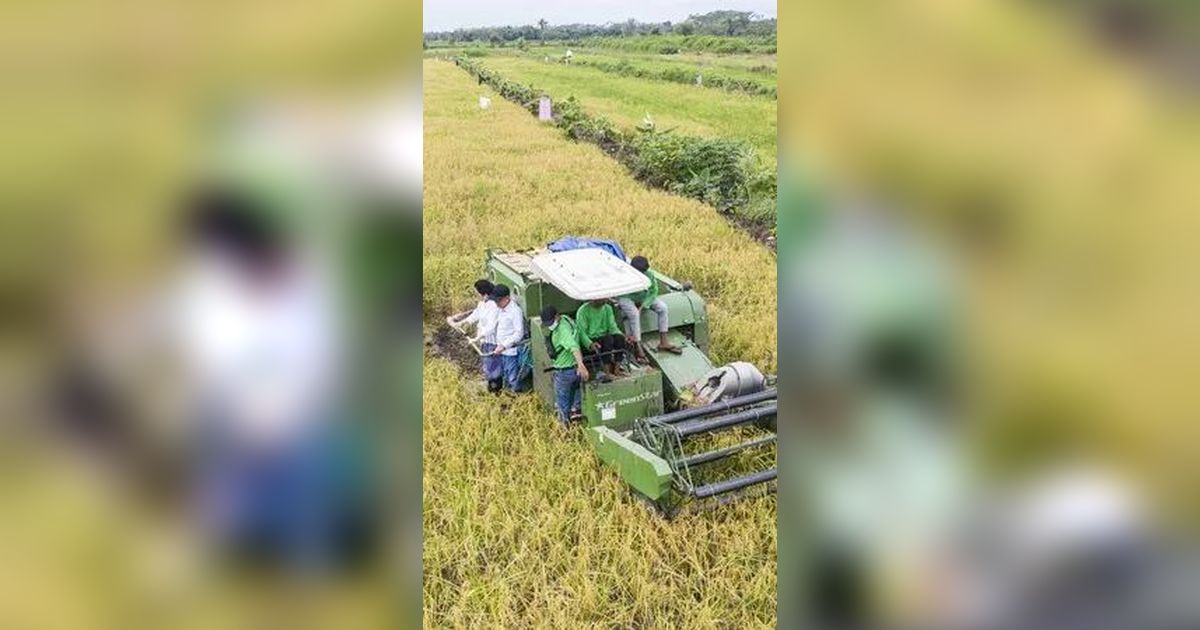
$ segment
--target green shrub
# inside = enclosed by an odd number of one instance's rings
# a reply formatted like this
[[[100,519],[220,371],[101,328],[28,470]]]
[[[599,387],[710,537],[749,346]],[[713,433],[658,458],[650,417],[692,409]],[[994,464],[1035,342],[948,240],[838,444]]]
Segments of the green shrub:
[[[605,118],[591,115],[585,112],[577,99],[572,96],[564,101],[556,103],[554,107],[556,125],[560,127],[568,138],[593,142],[612,152],[621,151],[628,142],[624,134]]]
[[[727,210],[748,201],[752,173],[748,168],[750,149],[746,143],[730,139],[689,137],[670,132],[646,131],[636,141],[637,150],[630,165],[634,175],[650,184],[684,195],[700,199],[722,210]]]
[[[751,79],[741,79],[717,73],[710,73],[706,71],[699,71],[684,67],[674,67],[657,70],[636,66],[628,60],[613,62],[598,60],[578,59],[574,65],[587,67],[622,76],[656,80],[684,84],[694,84],[698,73],[703,76],[702,86],[734,92],[777,98],[777,91],[775,87],[759,83]]]
[[[686,51],[695,52],[742,53],[774,53],[776,48],[776,37],[772,35],[768,36],[740,36],[686,35],[674,34],[670,35],[654,35],[634,37],[605,37],[589,38],[586,43],[591,46],[613,49],[660,54],[676,54]]]

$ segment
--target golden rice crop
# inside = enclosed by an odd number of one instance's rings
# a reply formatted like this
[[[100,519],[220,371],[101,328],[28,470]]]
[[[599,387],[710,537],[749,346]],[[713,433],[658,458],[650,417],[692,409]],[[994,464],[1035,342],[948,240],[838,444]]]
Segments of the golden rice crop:
[[[775,369],[776,270],[774,256],[701,203],[643,187],[631,179],[626,170],[594,146],[567,142],[552,126],[543,126],[518,107],[496,98],[489,110],[480,110],[477,101],[478,90],[467,74],[447,62],[425,61],[425,74],[424,307],[426,313],[446,314],[470,301],[469,285],[481,272],[486,248],[539,246],[568,233],[618,239],[629,254],[645,254],[655,268],[681,281],[692,281],[709,304],[715,362],[746,359],[771,372]]]
[[[771,497],[666,522],[636,501],[618,477],[595,458],[578,433],[560,435],[549,411],[533,396],[493,398],[448,361],[426,356],[424,374],[424,622],[431,627],[759,627],[774,626],[776,578],[775,502]],[[645,254],[656,268],[679,279],[693,281],[710,306],[714,361],[747,359],[771,371],[775,370],[775,260],[772,254],[700,203],[642,187],[595,146],[572,143],[516,106],[496,98],[488,111],[478,108],[479,89],[467,74],[447,62],[425,61],[424,305],[428,324],[469,303],[469,283],[480,274],[486,247],[532,247],[569,233],[618,239],[629,252]]]

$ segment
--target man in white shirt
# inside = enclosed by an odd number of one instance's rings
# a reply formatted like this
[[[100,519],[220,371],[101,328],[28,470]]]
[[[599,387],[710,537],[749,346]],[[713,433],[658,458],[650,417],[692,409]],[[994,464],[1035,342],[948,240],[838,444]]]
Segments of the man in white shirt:
[[[504,383],[509,391],[518,392],[520,385],[520,362],[519,351],[525,336],[525,318],[520,306],[511,299],[509,287],[498,283],[491,294],[498,309],[495,324],[495,335],[496,345],[492,353],[499,355],[501,360]]]
[[[476,307],[472,311],[449,316],[445,321],[452,326],[475,323],[477,333],[473,340],[480,344],[481,356],[481,368],[490,392],[498,394],[502,387],[503,378],[501,357],[494,353],[496,343],[495,334],[495,320],[498,314],[498,309],[491,295],[495,286],[487,279],[480,279],[473,284],[480,299]]]
[[[331,264],[299,244],[253,197],[234,189],[211,187],[199,190],[189,202],[187,229],[190,259],[171,301],[172,332],[186,374],[195,439],[194,491],[199,520],[207,538],[218,549],[239,555],[252,547],[264,559],[270,558],[292,567],[314,567],[332,560],[339,546],[337,532],[352,516],[347,510],[351,488],[341,484],[340,453],[333,448],[346,429],[341,406],[343,328]]]

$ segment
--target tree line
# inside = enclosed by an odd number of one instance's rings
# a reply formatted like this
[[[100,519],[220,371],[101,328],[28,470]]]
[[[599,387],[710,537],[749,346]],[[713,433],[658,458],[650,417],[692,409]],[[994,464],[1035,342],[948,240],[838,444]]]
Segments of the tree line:
[[[543,19],[534,25],[466,28],[424,34],[424,45],[428,47],[437,43],[488,43],[497,45],[520,40],[531,41],[550,41],[573,40],[596,37],[624,37],[654,35],[694,35],[766,37],[776,37],[777,20],[746,11],[721,10],[702,14],[694,14],[680,22],[641,22],[631,18],[623,22],[611,22],[603,25],[585,24],[552,25]]]

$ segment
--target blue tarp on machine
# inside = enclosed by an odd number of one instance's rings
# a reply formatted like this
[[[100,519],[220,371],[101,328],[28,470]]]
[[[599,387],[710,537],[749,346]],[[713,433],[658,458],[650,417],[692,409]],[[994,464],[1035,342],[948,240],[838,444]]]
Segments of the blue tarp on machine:
[[[559,239],[547,245],[547,249],[552,252],[566,251],[570,250],[592,248],[602,249],[612,254],[622,261],[626,261],[627,259],[623,250],[617,242],[612,240],[590,238],[586,237],[567,236]]]

